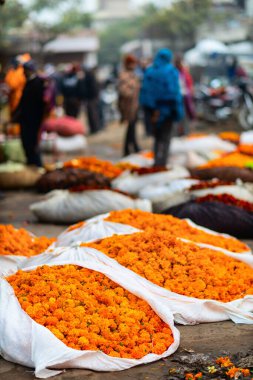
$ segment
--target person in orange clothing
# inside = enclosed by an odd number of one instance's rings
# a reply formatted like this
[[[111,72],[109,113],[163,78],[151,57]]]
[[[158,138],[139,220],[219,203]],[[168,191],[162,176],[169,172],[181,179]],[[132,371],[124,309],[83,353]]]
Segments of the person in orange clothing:
[[[8,71],[5,77],[5,83],[8,85],[9,89],[9,102],[10,112],[11,116],[13,116],[16,110],[21,98],[25,84],[26,84],[26,78],[24,73],[23,64],[30,59],[30,55],[28,54],[24,54],[20,56],[18,56],[13,59],[12,66]]]

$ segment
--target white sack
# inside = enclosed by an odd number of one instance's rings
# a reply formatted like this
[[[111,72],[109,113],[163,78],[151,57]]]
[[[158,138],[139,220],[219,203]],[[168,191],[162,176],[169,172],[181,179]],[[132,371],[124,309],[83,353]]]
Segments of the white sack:
[[[141,167],[150,167],[153,165],[154,161],[152,158],[145,157],[145,156],[139,153],[135,153],[124,157],[117,162],[122,163],[127,163]]]
[[[0,276],[2,276],[6,275],[11,272],[15,272],[27,259],[27,257],[26,256],[6,255],[0,255]]]
[[[146,290],[148,296],[151,292],[156,299],[171,310],[177,323],[188,325],[200,323],[222,321],[231,319],[235,323],[253,324],[253,296],[247,296],[242,299],[237,300],[227,303],[211,300],[203,300],[178,294],[167,290],[161,287],[156,285],[130,270],[122,266],[115,260],[110,258],[102,252],[92,248],[80,247],[74,247],[71,249],[60,249],[49,255],[43,254],[32,259],[25,263],[26,267],[48,264],[52,265],[56,265],[59,260],[66,262],[70,261],[82,266],[80,263],[90,263],[94,260],[102,263],[111,268],[113,273],[117,273],[120,279],[126,278],[130,285],[133,279],[138,285],[143,286]],[[249,254],[245,254],[242,261],[253,267],[253,256]],[[241,254],[237,254],[229,253],[228,256],[235,257],[240,260]]]
[[[47,152],[58,152],[67,153],[84,151],[87,147],[87,139],[82,135],[77,135],[69,137],[62,137],[55,134],[53,138],[45,139],[41,141],[40,146],[41,150]]]
[[[105,238],[110,237],[114,235],[126,235],[131,234],[136,232],[140,232],[140,230],[130,226],[117,223],[113,223],[100,220],[94,222],[87,222],[82,226],[73,230],[67,229],[58,236],[56,242],[54,243],[55,247],[65,247],[69,246],[78,242],[87,242]]]
[[[22,309],[14,293],[13,289],[6,280],[0,279],[0,348],[1,354],[6,360],[30,367],[35,368],[35,375],[39,378],[47,378],[60,373],[60,371],[48,370],[49,367],[53,369],[76,368],[84,368],[99,371],[117,371],[127,369],[137,365],[152,362],[168,356],[175,352],[179,345],[180,336],[178,330],[174,327],[173,318],[168,305],[164,304],[151,293],[148,292],[144,284],[140,283],[137,278],[127,277],[127,274],[122,271],[116,271],[110,267],[103,264],[96,259],[84,254],[82,249],[78,248],[66,249],[65,250],[59,249],[57,250],[63,253],[59,256],[56,251],[53,261],[48,265],[59,265],[72,264],[98,271],[104,274],[109,278],[137,296],[147,301],[153,309],[170,327],[174,336],[174,343],[161,355],[149,354],[139,360],[133,359],[126,359],[111,357],[99,351],[80,351],[68,347],[54,336],[48,329],[32,320]],[[33,269],[46,263],[48,256],[45,254],[30,260],[32,267],[25,269],[28,271]]]
[[[185,179],[180,179],[169,182],[168,184],[160,185],[151,185],[146,187],[142,189],[139,193],[140,198],[149,199],[152,203],[152,207],[154,212],[161,212],[169,208],[179,204],[184,203],[190,200],[190,194],[184,191],[188,189],[193,185],[199,183],[199,180]]]
[[[210,195],[229,194],[240,200],[246,201],[252,203],[253,203],[253,192],[248,189],[243,185],[234,185],[228,186],[230,185],[226,185],[224,186],[218,186],[214,188],[210,188],[202,189],[191,191],[191,194],[195,196],[196,197],[203,197],[207,195]]]
[[[245,131],[247,132],[243,132],[240,136],[240,144],[253,144],[253,131]]]
[[[129,208],[138,209],[149,211],[151,210],[151,206],[150,201],[146,200],[134,199],[122,194],[108,190],[97,190],[78,192],[70,192],[67,190],[55,190],[46,195],[45,199],[30,206],[31,211],[35,214],[38,219],[45,222],[58,223],[74,223],[94,216],[103,213],[113,210],[120,210]]]
[[[229,142],[225,141],[221,139],[215,135],[210,135],[206,136],[193,138],[181,137],[180,138],[176,137],[172,139],[170,149],[171,154],[181,153],[185,153],[191,151],[200,152],[204,152],[219,150],[227,152],[235,151],[236,147],[235,145]]]
[[[26,261],[28,257],[27,256],[7,255],[2,255],[1,252],[1,246],[0,248],[0,276],[3,276],[8,274],[8,273],[17,271],[20,266]],[[30,231],[29,233],[31,236],[32,237],[34,236]]]
[[[162,172],[155,173],[144,175],[139,175],[135,173],[131,173],[127,171],[117,178],[112,182],[112,187],[121,191],[126,192],[130,194],[138,194],[144,188],[150,185],[156,185],[160,184],[161,185],[178,178],[185,178],[189,176],[189,171],[182,167],[175,167],[170,170]]]

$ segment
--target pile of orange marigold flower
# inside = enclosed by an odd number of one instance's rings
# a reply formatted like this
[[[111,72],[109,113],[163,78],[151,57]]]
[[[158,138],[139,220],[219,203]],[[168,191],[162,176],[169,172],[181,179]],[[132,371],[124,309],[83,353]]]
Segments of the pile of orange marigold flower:
[[[253,144],[241,144],[238,146],[238,150],[240,153],[248,155],[253,156]],[[251,158],[252,160],[252,157]]]
[[[99,350],[111,356],[125,358],[133,358],[138,359],[150,353],[163,354],[173,342],[173,336],[171,330],[150,307],[147,302],[137,297],[109,279],[104,275],[95,271],[73,265],[53,266],[55,267],[44,266],[30,272],[19,271],[6,279],[13,288],[21,306],[32,319],[49,329],[54,335],[69,347],[79,350]]]
[[[81,157],[79,158],[73,159],[69,161],[64,163],[64,167],[69,167],[83,169],[99,173],[101,173],[105,176],[109,178],[114,178],[118,176],[122,173],[122,169],[108,161],[97,159],[99,158],[93,157]]]
[[[157,232],[142,232],[129,235],[114,236],[92,243],[83,244],[83,246],[87,246],[98,250],[115,259],[122,265],[142,276],[155,284],[177,293],[191,297],[202,299],[211,299],[226,302],[242,298],[246,295],[253,295],[253,269],[249,266],[242,262],[227,256],[223,253],[206,248],[200,248],[196,244],[183,242],[171,237],[167,237],[167,233]]]
[[[174,237],[184,238],[197,243],[204,243],[226,249],[236,253],[244,252],[249,250],[246,244],[232,237],[228,238],[220,235],[215,235],[193,227],[189,225],[187,221],[168,215],[153,214],[149,212],[127,209],[129,210],[116,211],[112,211],[106,220],[112,222],[127,224],[136,228],[147,231],[157,231],[166,232],[167,236]]]
[[[252,163],[252,156],[244,154],[237,152],[234,152],[227,154],[222,157],[208,161],[207,163],[202,165],[197,168],[202,169],[218,167],[238,167],[243,168],[247,166],[251,161]]]
[[[240,134],[237,133],[233,131],[224,131],[226,132],[222,132],[217,135],[222,139],[225,140],[232,142],[236,144],[239,144],[240,138]]]
[[[41,253],[47,249],[55,240],[54,238],[48,238],[44,236],[40,237],[35,237],[31,235],[28,231],[22,228],[16,229],[11,225],[0,225],[0,255],[7,255],[24,256],[29,257]]]

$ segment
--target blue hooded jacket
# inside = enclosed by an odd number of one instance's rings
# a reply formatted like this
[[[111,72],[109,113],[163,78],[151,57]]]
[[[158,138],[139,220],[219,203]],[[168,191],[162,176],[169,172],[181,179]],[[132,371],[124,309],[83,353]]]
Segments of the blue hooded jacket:
[[[170,118],[174,121],[178,121],[182,119],[184,115],[183,101],[180,89],[179,80],[179,72],[172,64],[172,52],[166,48],[159,50],[155,58],[153,65],[146,70],[144,77],[140,94],[140,104],[145,107],[155,110],[159,110],[160,114],[159,123],[162,122],[168,118]]]

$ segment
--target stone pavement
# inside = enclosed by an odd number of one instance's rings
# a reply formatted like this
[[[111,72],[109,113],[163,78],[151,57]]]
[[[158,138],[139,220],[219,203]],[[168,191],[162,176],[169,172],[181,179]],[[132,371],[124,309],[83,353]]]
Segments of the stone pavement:
[[[189,357],[189,360],[194,353],[203,354],[208,354],[214,357],[221,356],[224,352],[234,354],[241,352],[245,356],[253,347],[253,325],[236,325],[231,322],[203,324],[194,326],[178,326],[181,334],[181,342],[179,350],[171,357],[152,364],[136,367],[122,372],[114,373],[97,373],[87,370],[69,370],[57,377],[57,380],[79,379],[102,380],[126,380],[130,379],[139,380],[168,380],[174,378],[169,375],[169,368],[178,366],[180,362],[177,357],[183,353]],[[66,226],[47,225],[37,223],[29,210],[29,205],[37,200],[39,200],[41,196],[31,191],[19,191],[15,192],[6,192],[3,199],[0,200],[0,223],[11,223],[18,227],[23,226],[38,235],[56,236],[66,228]],[[89,149],[89,154],[96,154],[101,157],[111,159],[120,157],[120,150],[121,148],[120,139],[122,139],[123,129],[112,128],[109,132],[105,131],[98,135],[89,137],[89,140],[92,144]],[[0,359],[0,380],[25,380],[34,379],[33,370]],[[151,143],[150,139],[143,139],[143,145],[148,148]],[[249,242],[253,246],[253,241]],[[178,363],[173,361],[178,359]]]

